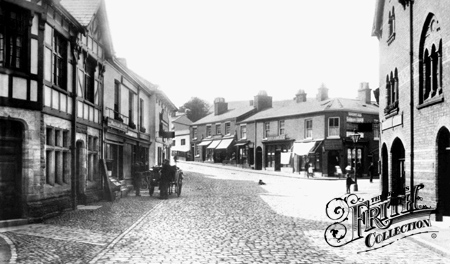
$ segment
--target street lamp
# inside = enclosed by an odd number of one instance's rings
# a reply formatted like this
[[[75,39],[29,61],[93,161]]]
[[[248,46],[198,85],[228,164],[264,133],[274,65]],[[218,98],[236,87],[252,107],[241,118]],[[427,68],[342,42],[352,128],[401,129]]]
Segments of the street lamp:
[[[355,129],[353,134],[351,135],[350,136],[353,142],[353,144],[355,152],[355,178],[354,191],[358,191],[357,176],[356,165],[357,167],[357,153],[356,144],[359,140],[361,136]]]

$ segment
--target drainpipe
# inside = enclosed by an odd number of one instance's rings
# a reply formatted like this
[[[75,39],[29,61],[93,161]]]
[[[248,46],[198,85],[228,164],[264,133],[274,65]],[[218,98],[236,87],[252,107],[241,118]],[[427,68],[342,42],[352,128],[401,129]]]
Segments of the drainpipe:
[[[414,139],[414,64],[413,66],[414,60],[414,56],[413,33],[413,5],[414,1],[412,0],[409,2],[410,14],[410,113],[410,117],[411,115],[410,122],[410,135],[411,139],[410,162],[410,193],[411,197],[414,197]],[[414,209],[411,205],[411,212],[412,214]]]
[[[72,117],[71,124],[72,122],[71,141],[71,159],[72,167],[71,165],[72,170],[71,177],[71,191],[72,209],[75,210],[77,209],[77,153],[76,140],[77,106],[77,90],[76,81],[78,78],[77,73],[78,73],[77,69],[78,53],[76,50],[77,46],[76,40],[77,36],[74,36],[71,42],[72,48],[71,46],[72,51],[73,61],[72,63],[73,67],[72,75],[74,76],[72,83],[73,88],[72,101]]]

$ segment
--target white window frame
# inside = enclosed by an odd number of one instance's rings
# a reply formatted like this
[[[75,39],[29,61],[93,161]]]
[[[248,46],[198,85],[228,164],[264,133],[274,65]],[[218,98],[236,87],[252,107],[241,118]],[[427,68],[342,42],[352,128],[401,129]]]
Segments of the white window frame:
[[[241,139],[246,139],[247,137],[247,126],[245,125],[241,125],[240,128],[240,135]],[[245,136],[243,133],[243,128],[245,128]]]
[[[340,117],[329,117],[328,120],[328,137],[335,138],[339,138],[340,134]],[[333,129],[331,129],[330,123],[332,119],[336,119],[338,120],[337,133],[338,134],[333,133],[332,135],[332,131],[336,131],[336,127],[333,126]]]
[[[225,125],[225,135],[230,135],[231,133],[231,124],[230,122],[226,122]]]
[[[279,135],[284,135],[285,133],[285,120],[280,120],[279,123]]]
[[[313,120],[311,119],[306,119],[305,122],[305,138],[312,138],[313,130]],[[310,121],[311,126],[309,127],[308,128],[308,124]]]

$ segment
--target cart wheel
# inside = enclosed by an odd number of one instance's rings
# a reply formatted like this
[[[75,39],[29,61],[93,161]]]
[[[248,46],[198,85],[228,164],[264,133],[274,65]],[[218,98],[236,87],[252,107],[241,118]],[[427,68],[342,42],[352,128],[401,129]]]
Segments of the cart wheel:
[[[149,191],[149,195],[152,196],[154,192],[154,188],[156,188],[154,186],[150,186]]]

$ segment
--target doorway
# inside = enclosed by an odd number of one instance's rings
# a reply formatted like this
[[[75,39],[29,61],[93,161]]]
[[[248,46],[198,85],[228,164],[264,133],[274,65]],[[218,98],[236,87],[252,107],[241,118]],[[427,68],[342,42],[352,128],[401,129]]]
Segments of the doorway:
[[[14,121],[0,120],[0,198],[0,220],[16,219],[21,217],[22,207],[22,198],[21,200],[22,193],[21,189],[22,185],[22,141],[23,127],[21,123]]]
[[[436,221],[442,221],[444,216],[450,216],[450,156],[450,133],[447,128],[441,128],[438,134],[437,141],[437,202],[437,206]]]
[[[387,144],[383,144],[382,149],[381,160],[382,158],[381,165],[381,179],[382,191],[381,196],[382,200],[386,200],[388,195],[389,190],[389,186],[388,167],[388,151],[386,145]]]
[[[80,204],[86,204],[86,178],[87,169],[86,164],[87,164],[86,157],[86,153],[85,144],[83,141],[79,140],[76,143],[76,162],[77,170],[76,168],[77,176],[76,174],[77,194],[77,203]]]
[[[256,150],[256,154],[255,169],[258,170],[262,170],[262,149],[261,147],[257,147]]]
[[[391,156],[392,172],[392,190],[393,196],[402,195],[406,194],[405,193],[405,151],[404,146],[400,139],[396,138],[393,143],[391,150],[392,158]]]

